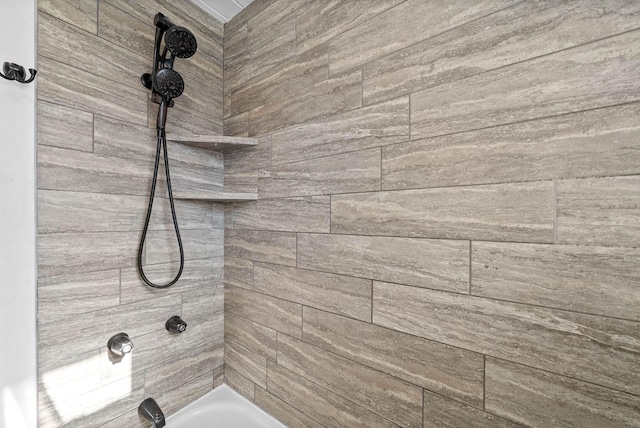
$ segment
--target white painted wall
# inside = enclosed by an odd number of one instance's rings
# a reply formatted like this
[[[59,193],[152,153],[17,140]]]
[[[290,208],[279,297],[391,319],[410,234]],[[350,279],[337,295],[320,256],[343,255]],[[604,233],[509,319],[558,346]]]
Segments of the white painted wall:
[[[36,290],[35,168],[35,83],[21,84],[0,78],[0,347],[0,428],[32,428],[37,426],[37,379]],[[27,68],[35,68],[36,12],[35,0],[0,0],[0,28],[2,32],[0,43],[0,66],[6,61],[18,63]]]

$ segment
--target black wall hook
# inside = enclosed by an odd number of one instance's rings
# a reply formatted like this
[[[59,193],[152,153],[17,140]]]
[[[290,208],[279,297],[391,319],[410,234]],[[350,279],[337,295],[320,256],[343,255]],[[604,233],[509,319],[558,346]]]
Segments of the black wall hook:
[[[13,80],[17,81],[21,83],[29,83],[33,81],[37,73],[36,69],[29,69],[30,74],[30,78],[27,80],[25,80],[26,75],[24,67],[14,63],[4,62],[3,66],[3,70],[4,74],[0,73],[0,76],[8,80]]]

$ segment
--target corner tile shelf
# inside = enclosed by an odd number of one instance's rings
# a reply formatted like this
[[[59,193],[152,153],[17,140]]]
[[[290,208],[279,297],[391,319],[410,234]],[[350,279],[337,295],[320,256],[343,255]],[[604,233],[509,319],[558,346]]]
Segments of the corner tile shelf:
[[[258,138],[221,136],[199,135],[184,136],[170,133],[167,136],[167,141],[173,142],[209,150],[223,152],[223,153],[247,147],[258,146]]]
[[[181,135],[168,133],[167,136],[167,141],[181,144],[203,149],[225,153],[244,148],[258,146],[258,138],[200,135]],[[173,194],[175,199],[184,200],[196,200],[214,202],[231,202],[252,201],[258,199],[258,193],[248,193],[228,192],[218,190],[212,191],[203,190],[189,191],[182,191],[179,189],[174,189]]]
[[[231,202],[252,201],[258,199],[258,193],[238,193],[219,191],[174,191],[173,194],[174,198],[180,200],[193,200],[217,202]]]

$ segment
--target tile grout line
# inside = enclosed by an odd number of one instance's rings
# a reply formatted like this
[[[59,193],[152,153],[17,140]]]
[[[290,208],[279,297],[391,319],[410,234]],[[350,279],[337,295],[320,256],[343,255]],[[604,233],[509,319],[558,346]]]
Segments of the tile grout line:
[[[553,206],[554,214],[554,244],[558,244],[557,230],[558,222],[557,198],[557,180],[555,177],[553,180],[553,196],[554,202]]]
[[[371,309],[370,320],[370,324],[374,324],[373,320],[374,310],[374,289],[373,285],[374,281],[373,280],[369,281],[372,283],[370,284],[371,290]]]
[[[422,415],[422,427],[424,428],[425,418],[424,420],[425,412],[424,404],[425,400],[425,390],[426,389],[422,388],[422,399],[421,403]]]
[[[486,355],[483,355],[483,395],[482,410],[486,412]]]
[[[472,245],[472,240],[469,240],[469,272],[468,270],[469,278],[469,295],[472,295],[472,252],[473,254]]]

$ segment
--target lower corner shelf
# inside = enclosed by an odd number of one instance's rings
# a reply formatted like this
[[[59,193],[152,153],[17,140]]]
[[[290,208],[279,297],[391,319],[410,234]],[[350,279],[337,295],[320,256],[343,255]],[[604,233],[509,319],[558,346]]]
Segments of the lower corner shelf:
[[[258,199],[258,193],[241,193],[218,191],[176,191],[173,195],[175,199],[184,200],[195,200],[215,202],[251,201]]]

